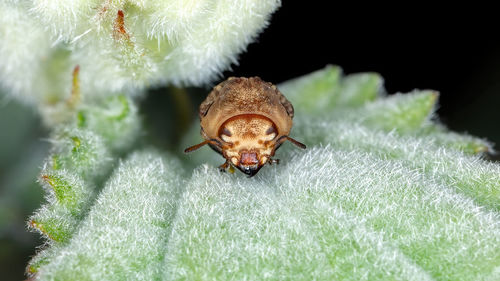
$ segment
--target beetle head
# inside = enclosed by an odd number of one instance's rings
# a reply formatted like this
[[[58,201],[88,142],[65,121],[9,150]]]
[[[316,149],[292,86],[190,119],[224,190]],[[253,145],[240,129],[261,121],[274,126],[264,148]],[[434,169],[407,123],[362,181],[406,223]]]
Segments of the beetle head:
[[[223,155],[227,162],[220,167],[226,168],[229,163],[251,177],[257,173],[267,162],[278,162],[271,159],[275,152],[284,141],[288,140],[299,147],[305,149],[305,145],[285,135],[280,135],[274,123],[268,118],[262,115],[248,114],[243,114],[232,117],[225,121],[220,127],[217,139],[207,139],[203,142],[186,149],[185,152],[191,152],[201,147],[206,144],[209,144],[211,148]]]
[[[270,157],[274,155],[275,142],[278,132],[274,123],[266,117],[259,115],[246,114],[234,116],[223,123],[219,130],[219,136],[222,141],[222,154],[232,165],[247,175],[252,176],[256,174],[260,169],[264,165],[269,161]]]

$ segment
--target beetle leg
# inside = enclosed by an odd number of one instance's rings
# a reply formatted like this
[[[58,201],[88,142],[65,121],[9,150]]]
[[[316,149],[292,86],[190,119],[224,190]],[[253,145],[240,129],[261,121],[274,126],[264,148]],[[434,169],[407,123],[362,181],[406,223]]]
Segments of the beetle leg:
[[[280,162],[280,160],[278,159],[271,159],[267,162],[271,165],[275,164],[279,164]]]
[[[218,167],[221,172],[225,172],[230,166],[229,161],[227,161]]]
[[[233,166],[228,162],[230,161],[227,161],[218,167],[220,172],[226,172],[226,171],[232,174],[235,170]]]

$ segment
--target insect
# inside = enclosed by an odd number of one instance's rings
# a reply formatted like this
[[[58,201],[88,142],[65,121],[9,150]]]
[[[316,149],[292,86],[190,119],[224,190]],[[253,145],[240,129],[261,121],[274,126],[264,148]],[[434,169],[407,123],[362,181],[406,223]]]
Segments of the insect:
[[[276,150],[287,140],[305,150],[305,145],[289,137],[294,113],[294,109],[292,105],[278,89],[275,85],[265,82],[258,77],[244,78],[232,77],[214,87],[199,108],[199,114],[202,136],[205,140],[200,143],[185,149],[186,153],[191,152],[207,144],[226,159],[225,163],[218,167],[223,171],[235,167],[250,177],[254,175],[267,163],[279,163],[279,159],[273,159]]]

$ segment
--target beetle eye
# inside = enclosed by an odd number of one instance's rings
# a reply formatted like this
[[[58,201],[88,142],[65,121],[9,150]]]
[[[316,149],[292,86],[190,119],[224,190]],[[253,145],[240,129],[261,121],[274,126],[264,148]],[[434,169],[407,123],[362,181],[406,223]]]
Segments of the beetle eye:
[[[269,141],[273,140],[276,136],[276,129],[272,126],[273,127],[269,127],[266,131],[266,136],[264,138],[265,141]]]
[[[227,142],[231,142],[230,138],[232,135],[231,131],[229,131],[225,126],[220,133],[220,137],[223,141]]]
[[[220,137],[223,141],[227,142],[231,142],[230,138],[232,135],[231,131],[225,127],[221,130]]]
[[[266,131],[266,135],[267,134],[269,135],[274,133],[275,135],[276,133],[276,128],[275,130],[274,126],[269,127]]]
[[[231,131],[230,131],[225,127],[224,127],[221,134],[231,137],[232,135]]]

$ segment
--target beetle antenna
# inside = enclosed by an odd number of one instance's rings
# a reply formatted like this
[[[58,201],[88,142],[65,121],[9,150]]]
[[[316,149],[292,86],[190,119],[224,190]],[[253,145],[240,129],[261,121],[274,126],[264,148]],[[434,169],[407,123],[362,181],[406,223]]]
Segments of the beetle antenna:
[[[184,150],[185,153],[188,153],[196,150],[209,143],[210,141],[208,140],[206,140],[202,142],[193,146],[189,147]]]
[[[288,136],[285,136],[286,139],[291,142],[298,147],[304,149],[306,149],[306,145]]]
[[[208,139],[210,140],[206,140],[201,143],[195,145],[187,148],[183,151],[186,153],[188,153],[196,150],[207,144],[211,144],[215,146],[220,147],[222,146],[220,142],[216,139]]]

